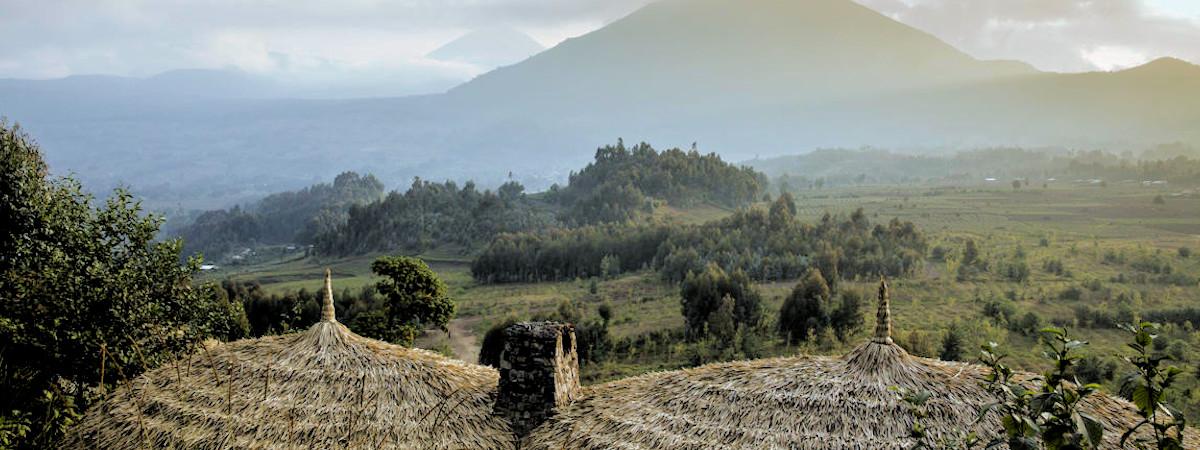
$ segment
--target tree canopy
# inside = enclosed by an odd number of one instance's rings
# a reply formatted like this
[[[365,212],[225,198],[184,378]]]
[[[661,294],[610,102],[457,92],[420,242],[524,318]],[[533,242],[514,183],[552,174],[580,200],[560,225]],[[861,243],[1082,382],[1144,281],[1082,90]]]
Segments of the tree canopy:
[[[444,331],[455,312],[455,305],[448,295],[448,289],[444,282],[420,259],[400,256],[384,256],[373,262],[371,268],[376,275],[383,277],[376,285],[376,289],[386,300],[381,319],[386,326],[386,331],[381,333],[390,341],[406,346],[410,345],[418,333],[427,328],[438,328]]]
[[[117,190],[99,207],[75,180],[50,177],[38,146],[16,126],[0,122],[0,215],[5,225],[0,237],[0,362],[0,379],[6,395],[0,396],[0,419],[7,423],[27,423],[30,431],[17,448],[50,447],[84,407],[98,396],[97,388],[133,378],[141,372],[183,352],[191,351],[200,340],[210,337],[233,339],[246,335],[246,322],[240,306],[224,300],[211,286],[193,286],[191,278],[198,268],[198,258],[181,265],[181,242],[155,240],[162,219],[145,214],[127,192]]]
[[[713,333],[722,338],[730,338],[739,327],[756,327],[762,319],[761,295],[754,289],[751,279],[741,270],[728,273],[715,264],[709,264],[702,273],[690,273],[681,286],[682,309],[688,336],[694,338],[703,337]]]
[[[308,244],[316,242],[317,237],[333,231],[347,220],[348,210],[351,206],[374,202],[383,196],[383,184],[371,174],[361,175],[354,172],[344,172],[336,177],[332,184],[321,183],[300,190],[272,194],[245,208],[240,206],[203,212],[193,219],[191,223],[171,232],[184,238],[186,253],[202,253],[212,260],[240,247],[252,247],[257,245],[293,243]]]
[[[579,224],[626,221],[653,211],[655,201],[660,200],[677,207],[686,207],[708,202],[730,207],[743,206],[758,199],[767,186],[766,177],[750,168],[736,166],[723,161],[716,153],[702,154],[695,150],[685,151],[677,148],[658,152],[645,142],[628,149],[621,140],[614,146],[606,146],[597,150],[593,162],[577,173],[571,173],[567,187],[554,191],[556,200],[566,209],[560,216],[566,223]]]

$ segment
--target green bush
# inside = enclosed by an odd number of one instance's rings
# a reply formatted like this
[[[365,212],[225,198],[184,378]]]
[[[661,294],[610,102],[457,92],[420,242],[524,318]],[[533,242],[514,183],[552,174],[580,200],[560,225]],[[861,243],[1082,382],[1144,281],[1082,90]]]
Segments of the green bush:
[[[0,356],[0,438],[19,448],[53,448],[57,439],[97,397],[98,387],[129,379],[185,352],[193,351],[198,342],[209,337],[236,339],[249,332],[241,305],[221,296],[215,286],[193,286],[192,279],[201,261],[193,258],[181,265],[181,241],[157,241],[161,218],[145,214],[129,193],[118,189],[99,207],[76,180],[50,178],[39,148],[18,128],[0,121],[0,238]]]

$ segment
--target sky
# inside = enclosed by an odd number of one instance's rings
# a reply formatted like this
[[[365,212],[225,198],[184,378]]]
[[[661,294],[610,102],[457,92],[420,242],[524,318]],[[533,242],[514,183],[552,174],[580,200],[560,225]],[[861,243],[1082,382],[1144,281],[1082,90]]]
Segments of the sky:
[[[415,91],[444,89],[490,68],[430,59],[425,54],[474,29],[508,27],[522,31],[547,46],[592,31],[637,9],[649,0],[43,0],[0,0],[0,78],[53,78],[84,74],[143,76],[184,68],[232,69],[297,83],[386,83]],[[1018,59],[1048,71],[1115,70],[1140,64],[1161,56],[1173,56],[1200,63],[1200,0],[856,0],[882,13],[931,33],[980,59]]]

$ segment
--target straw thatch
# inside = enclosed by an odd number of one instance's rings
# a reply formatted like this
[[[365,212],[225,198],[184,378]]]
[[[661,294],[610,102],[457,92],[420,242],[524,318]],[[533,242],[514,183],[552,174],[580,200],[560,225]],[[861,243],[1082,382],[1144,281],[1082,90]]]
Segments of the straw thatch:
[[[452,360],[427,351],[406,348],[357,336],[335,321],[328,272],[322,320],[305,332],[208,346],[178,362],[150,371],[121,388],[106,401],[92,408],[67,439],[63,448],[133,449],[138,448],[239,449],[378,448],[476,448],[499,449],[515,448],[516,443],[508,423],[491,413],[499,374],[493,369]]]
[[[881,284],[877,330],[871,340],[842,357],[802,356],[716,364],[692,369],[655,373],[587,388],[581,398],[532,432],[522,448],[653,449],[772,448],[805,449],[909,449],[913,443],[909,436],[915,416],[890,388],[894,386],[932,392],[923,422],[934,442],[971,426],[981,406],[995,401],[982,386],[988,367],[913,357],[891,341],[886,282]],[[1097,394],[1087,399],[1083,408],[1105,422],[1105,448],[1117,448],[1120,435],[1136,421],[1133,408],[1128,402]],[[994,415],[971,431],[988,440],[1002,427]]]
[[[451,360],[430,352],[400,347],[355,335],[335,321],[328,277],[321,322],[302,333],[207,346],[184,360],[151,371],[118,389],[109,399],[93,408],[65,441],[64,448],[283,449],[332,448],[517,448],[517,440],[507,420],[494,412],[499,373],[492,369]],[[913,445],[909,435],[914,417],[892,387],[932,392],[923,423],[934,441],[971,426],[980,407],[994,400],[982,387],[987,367],[913,357],[892,342],[887,282],[880,285],[876,330],[869,341],[843,357],[803,356],[717,364],[671,372],[659,372],[586,388],[574,403],[557,409],[552,417],[521,440],[521,448],[655,449],[768,448],[813,449],[907,449]],[[1116,448],[1120,433],[1138,421],[1129,402],[1096,394],[1085,400],[1082,408],[1105,423],[1106,448]],[[1001,428],[996,417],[991,417],[971,430],[988,440]],[[1189,431],[1189,442],[1200,442],[1200,437]]]

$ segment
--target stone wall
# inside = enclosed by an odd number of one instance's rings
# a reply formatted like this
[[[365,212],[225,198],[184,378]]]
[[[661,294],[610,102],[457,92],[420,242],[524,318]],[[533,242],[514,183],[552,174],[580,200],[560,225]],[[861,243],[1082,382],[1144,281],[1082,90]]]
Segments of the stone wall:
[[[500,360],[500,378],[496,408],[497,412],[507,417],[518,436],[522,437],[554,414],[555,408],[569,404],[576,399],[580,391],[578,359],[576,348],[576,338],[573,325],[549,322],[517,323],[504,330],[505,344]]]

